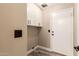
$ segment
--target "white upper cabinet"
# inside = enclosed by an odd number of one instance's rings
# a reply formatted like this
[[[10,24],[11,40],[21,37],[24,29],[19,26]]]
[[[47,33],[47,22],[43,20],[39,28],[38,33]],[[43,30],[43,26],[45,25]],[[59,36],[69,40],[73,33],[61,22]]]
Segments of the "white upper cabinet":
[[[40,8],[36,5],[32,3],[28,3],[30,4],[27,4],[27,25],[32,26],[41,27],[42,25],[42,12]]]

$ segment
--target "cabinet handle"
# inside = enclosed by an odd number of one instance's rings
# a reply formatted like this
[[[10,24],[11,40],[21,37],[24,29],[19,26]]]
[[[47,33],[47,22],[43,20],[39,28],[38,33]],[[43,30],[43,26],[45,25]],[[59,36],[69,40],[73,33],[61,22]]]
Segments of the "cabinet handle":
[[[31,20],[28,20],[28,24],[31,24]]]
[[[29,20],[29,24],[31,24],[31,20]]]
[[[51,35],[54,36],[54,34]]]
[[[31,20],[28,20],[28,24],[31,24]]]
[[[40,25],[40,23],[37,24]]]
[[[28,23],[29,25],[29,21],[28,19]]]

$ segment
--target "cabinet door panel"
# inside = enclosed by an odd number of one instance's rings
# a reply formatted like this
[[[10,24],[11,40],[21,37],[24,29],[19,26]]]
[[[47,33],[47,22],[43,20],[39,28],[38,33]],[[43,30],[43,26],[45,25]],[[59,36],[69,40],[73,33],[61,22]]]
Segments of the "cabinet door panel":
[[[42,12],[40,8],[36,5],[31,3],[32,4],[27,4],[27,13],[28,25],[39,26],[43,23],[41,23],[42,17]],[[30,22],[32,23],[29,23]]]

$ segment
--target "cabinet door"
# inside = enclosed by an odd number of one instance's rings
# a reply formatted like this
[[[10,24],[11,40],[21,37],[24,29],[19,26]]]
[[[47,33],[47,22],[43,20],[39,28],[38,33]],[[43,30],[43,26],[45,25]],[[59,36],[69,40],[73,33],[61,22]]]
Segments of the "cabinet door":
[[[42,26],[42,12],[40,8],[38,6],[37,15],[37,26]]]
[[[34,4],[30,3],[32,4],[27,4],[27,13],[28,25],[36,26],[40,26],[41,22],[42,21],[40,21],[42,17],[42,13],[39,7]]]
[[[34,25],[35,27],[36,24],[36,20],[37,18],[36,15],[37,17],[36,13],[37,9],[36,11],[36,6],[33,4],[27,4],[27,14],[28,24],[30,25]]]

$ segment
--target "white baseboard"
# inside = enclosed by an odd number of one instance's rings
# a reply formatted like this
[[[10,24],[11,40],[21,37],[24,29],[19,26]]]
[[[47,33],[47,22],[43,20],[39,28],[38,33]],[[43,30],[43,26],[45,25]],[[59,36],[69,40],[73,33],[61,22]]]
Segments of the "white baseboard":
[[[47,52],[40,50],[40,52],[48,55],[52,56],[52,53],[49,52],[51,52],[55,53],[53,54],[60,56],[58,55],[63,56],[67,56],[65,55],[54,51],[50,48],[45,47],[41,46],[37,46],[41,49],[45,49],[43,50],[49,51]]]
[[[38,48],[38,47],[37,45],[34,49],[31,49],[25,54],[28,55],[32,52]]]
[[[41,46],[38,45],[39,48],[45,50],[46,50],[46,51],[39,50],[40,52],[49,56],[53,56],[52,55],[50,52],[53,51],[49,48]],[[45,52],[47,51],[48,51],[49,52]]]
[[[47,51],[56,53],[62,55],[64,54],[62,54],[51,50],[53,49],[42,46],[38,45],[33,49],[29,50],[26,55],[28,55],[32,52],[36,50],[38,48],[43,49]],[[53,55],[44,51],[38,50],[41,52],[49,55]]]
[[[26,55],[28,55],[32,52],[38,48],[43,49],[49,51],[53,51],[49,48],[43,47],[44,46],[37,45],[34,49],[30,49],[27,53]]]
[[[43,49],[51,52],[52,50],[52,49],[45,47],[39,45],[36,47]]]

